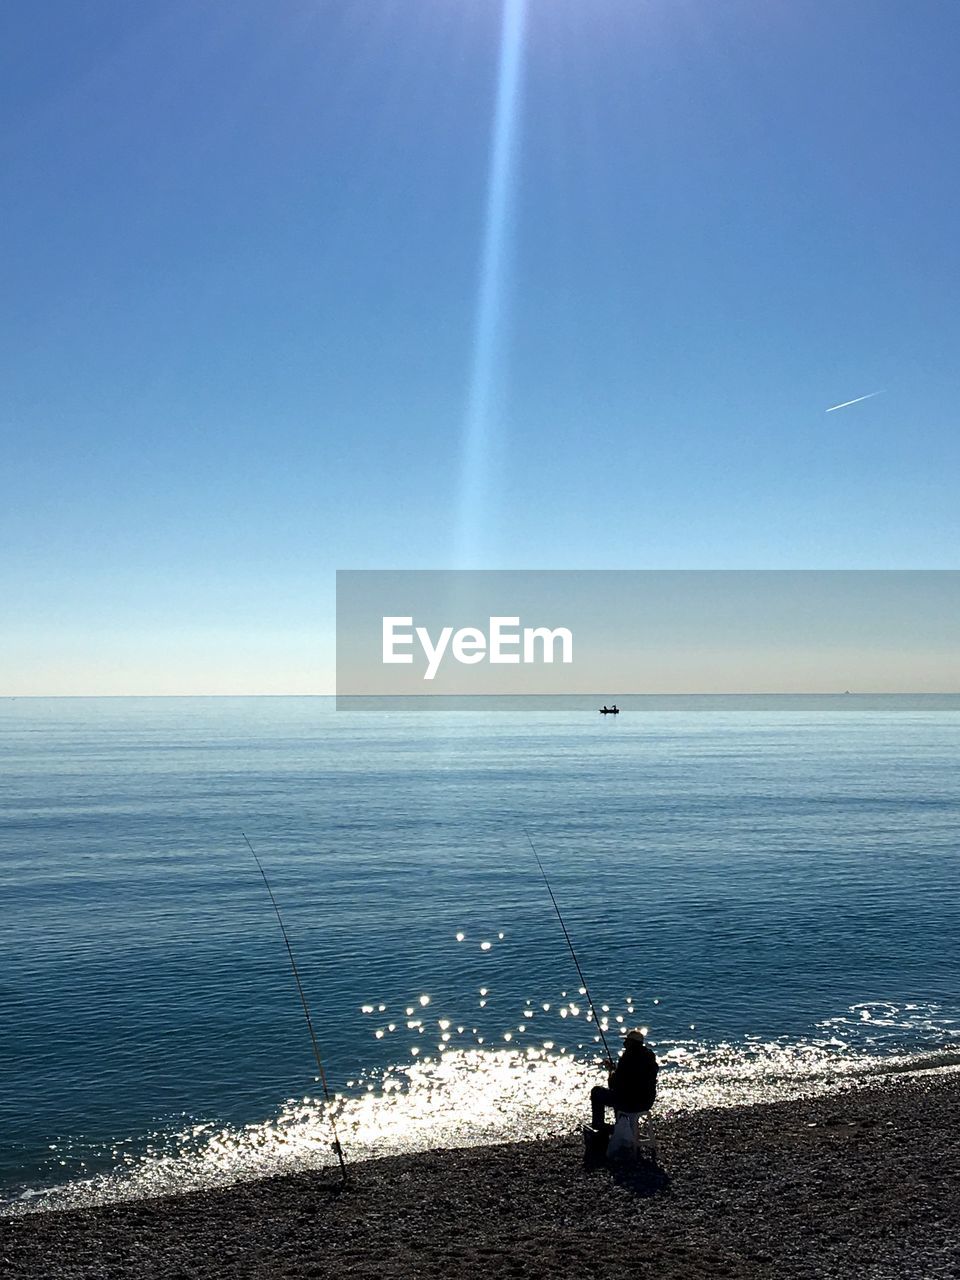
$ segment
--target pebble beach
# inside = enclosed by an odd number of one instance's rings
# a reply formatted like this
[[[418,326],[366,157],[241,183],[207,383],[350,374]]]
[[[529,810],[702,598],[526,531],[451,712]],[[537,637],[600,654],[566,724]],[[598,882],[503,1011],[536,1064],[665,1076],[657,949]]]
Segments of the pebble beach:
[[[655,1117],[656,1158],[623,1169],[585,1165],[581,1135],[461,1150],[438,1150],[353,1164],[345,1187],[332,1170],[236,1184],[229,1189],[6,1218],[0,1224],[0,1271],[12,1280],[104,1280],[120,1277],[183,1280],[276,1280],[283,1277],[386,1277],[593,1276],[695,1280],[700,1277],[862,1277],[866,1280],[954,1277],[960,1270],[960,1072],[938,1071],[897,1077],[824,1097]]]

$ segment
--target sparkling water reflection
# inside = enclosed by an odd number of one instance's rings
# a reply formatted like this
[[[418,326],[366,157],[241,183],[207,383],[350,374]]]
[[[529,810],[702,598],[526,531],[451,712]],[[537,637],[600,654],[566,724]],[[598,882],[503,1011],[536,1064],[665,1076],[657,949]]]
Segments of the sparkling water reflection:
[[[585,1120],[588,1091],[602,1076],[597,1057],[551,1040],[484,1050],[476,1031],[443,1018],[435,1052],[419,1057],[420,1046],[411,1045],[409,1061],[349,1080],[350,1092],[335,1095],[332,1110],[348,1161],[440,1148],[463,1147],[565,1134]],[[960,1070],[960,1026],[933,1005],[859,1004],[817,1025],[818,1035],[804,1041],[747,1037],[741,1043],[706,1043],[693,1038],[653,1043],[662,1066],[655,1118],[708,1107],[724,1107],[819,1095],[872,1082],[885,1074],[929,1070]],[[320,1096],[289,1100],[267,1121],[235,1127],[193,1123],[153,1134],[145,1148],[134,1141],[87,1149],[78,1141],[57,1148],[53,1159],[65,1172],[76,1169],[79,1176],[55,1186],[27,1188],[5,1204],[5,1213],[72,1207],[209,1188],[265,1176],[334,1166],[329,1111]],[[890,1046],[919,1025],[942,1050],[921,1055],[894,1051]],[[109,1163],[109,1171],[84,1177],[85,1164]],[[473,1047],[450,1045],[454,1032],[479,1042]]]

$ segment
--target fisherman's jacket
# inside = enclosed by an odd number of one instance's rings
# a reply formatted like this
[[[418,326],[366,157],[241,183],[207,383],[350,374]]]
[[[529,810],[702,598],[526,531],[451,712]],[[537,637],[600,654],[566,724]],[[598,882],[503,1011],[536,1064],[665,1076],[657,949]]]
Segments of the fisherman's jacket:
[[[639,1112],[649,1110],[655,1102],[658,1065],[655,1054],[645,1045],[628,1045],[610,1077],[610,1088],[616,1109],[628,1112]]]

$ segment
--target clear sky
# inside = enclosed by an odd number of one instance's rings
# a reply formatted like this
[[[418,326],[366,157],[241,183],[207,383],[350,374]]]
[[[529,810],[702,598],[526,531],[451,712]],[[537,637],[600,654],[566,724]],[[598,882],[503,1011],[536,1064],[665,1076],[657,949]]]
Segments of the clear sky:
[[[0,434],[0,693],[321,692],[331,690],[335,568],[956,567],[960,534],[956,279],[960,278],[959,5],[944,0],[506,0],[416,0],[44,1],[0,10],[3,246]]]

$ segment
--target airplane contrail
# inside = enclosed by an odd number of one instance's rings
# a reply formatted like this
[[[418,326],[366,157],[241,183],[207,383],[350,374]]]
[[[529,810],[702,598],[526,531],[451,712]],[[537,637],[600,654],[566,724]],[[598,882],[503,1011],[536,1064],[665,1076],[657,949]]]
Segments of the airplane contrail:
[[[826,409],[825,412],[829,413],[869,399],[884,393],[884,390],[879,390],[833,406]]]

